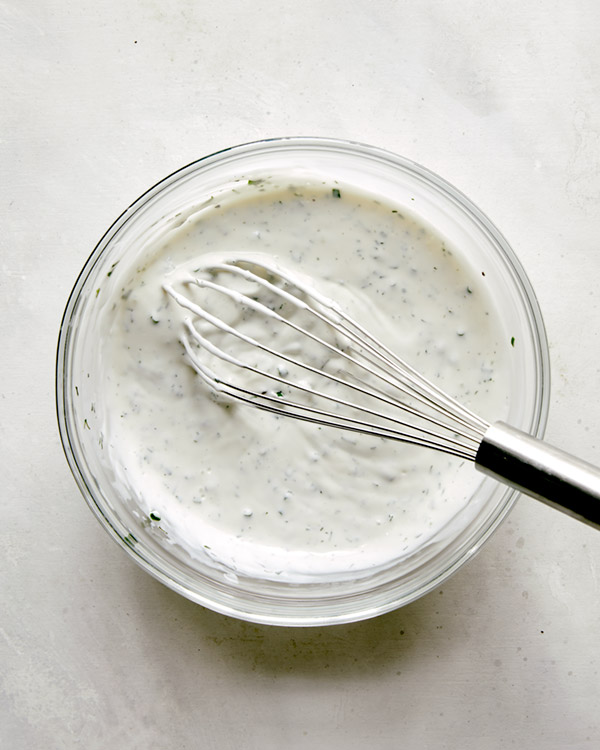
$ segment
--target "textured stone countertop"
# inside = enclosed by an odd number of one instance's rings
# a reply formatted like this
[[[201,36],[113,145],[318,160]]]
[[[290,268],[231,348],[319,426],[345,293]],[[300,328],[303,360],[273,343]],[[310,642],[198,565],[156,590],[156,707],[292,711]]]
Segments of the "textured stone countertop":
[[[468,195],[505,234],[529,274],[544,314],[552,359],[552,394],[547,439],[600,464],[600,45],[600,5],[594,0],[461,1],[308,0],[304,2],[156,0],[46,3],[10,0],[0,4],[0,340],[2,349],[0,487],[2,538],[0,552],[0,746],[8,750],[117,749],[372,750],[485,749],[578,750],[600,747],[600,533],[524,497],[481,553],[438,590],[402,609],[362,623],[315,629],[279,629],[237,621],[203,609],[167,589],[133,564],[100,527],[80,495],[62,454],[55,418],[54,361],[58,329],[67,296],[83,263],[106,228],[148,186],[197,157],[234,144],[277,135],[321,135],[362,141],[397,152],[432,169]]]

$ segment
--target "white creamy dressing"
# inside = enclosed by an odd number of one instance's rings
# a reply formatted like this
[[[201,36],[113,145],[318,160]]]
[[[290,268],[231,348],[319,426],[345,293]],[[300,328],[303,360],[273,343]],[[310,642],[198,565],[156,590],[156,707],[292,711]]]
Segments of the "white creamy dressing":
[[[483,479],[470,464],[430,450],[303,423],[217,400],[188,364],[180,339],[186,313],[162,289],[165,281],[182,290],[182,281],[208,260],[245,256],[270,257],[288,271],[311,275],[321,290],[419,370],[490,422],[507,416],[506,370],[510,346],[485,287],[484,269],[475,269],[428,227],[399,209],[350,187],[300,179],[292,184],[274,178],[238,184],[230,193],[192,212],[141,251],[129,266],[125,259],[115,266],[98,296],[98,322],[103,391],[97,408],[104,454],[120,486],[164,542],[181,547],[197,559],[209,560],[235,573],[298,582],[322,574],[342,575],[384,565],[414,552],[442,531],[463,508]],[[296,352],[297,336],[290,330],[282,344]]]

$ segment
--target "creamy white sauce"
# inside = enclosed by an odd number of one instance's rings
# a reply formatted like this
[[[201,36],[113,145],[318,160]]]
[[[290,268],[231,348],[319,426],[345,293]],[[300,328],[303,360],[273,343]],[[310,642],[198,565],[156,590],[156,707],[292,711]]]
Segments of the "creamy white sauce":
[[[99,294],[98,309],[102,391],[96,411],[104,455],[121,487],[165,544],[177,545],[195,558],[209,560],[235,573],[297,582],[324,574],[341,576],[385,565],[414,552],[440,533],[460,513],[482,480],[470,464],[426,449],[318,427],[217,400],[189,365],[180,341],[185,313],[162,289],[165,281],[176,287],[210,257],[224,258],[255,253],[273,258],[288,270],[311,275],[322,290],[415,367],[489,421],[506,417],[508,400],[506,371],[509,343],[485,287],[485,276],[432,230],[400,209],[347,186],[299,180],[290,184],[275,178],[236,186],[231,192],[178,219],[178,224],[144,247],[129,266],[124,259],[115,266]],[[294,349],[294,333],[283,344]]]

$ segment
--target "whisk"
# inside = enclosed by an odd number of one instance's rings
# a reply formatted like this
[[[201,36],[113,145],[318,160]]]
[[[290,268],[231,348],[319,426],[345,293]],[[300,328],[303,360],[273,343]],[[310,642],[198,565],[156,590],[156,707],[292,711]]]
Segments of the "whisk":
[[[477,469],[586,523],[600,528],[600,469],[501,421],[490,424],[428,380],[352,317],[339,304],[315,289],[305,276],[292,275],[271,261],[238,258],[215,262],[182,280],[185,293],[176,290],[172,282],[164,282],[163,289],[185,311],[184,328],[180,338],[191,366],[215,393],[276,415],[420,446],[473,462]],[[279,336],[274,326],[286,326],[293,331],[291,347],[276,348]],[[215,313],[224,303],[233,309],[233,321]],[[215,372],[210,365],[219,361],[227,376]],[[260,323],[260,337],[255,335],[250,324]],[[212,295],[213,309],[202,295]],[[297,352],[318,351],[310,358]],[[236,340],[237,348],[226,343]]]

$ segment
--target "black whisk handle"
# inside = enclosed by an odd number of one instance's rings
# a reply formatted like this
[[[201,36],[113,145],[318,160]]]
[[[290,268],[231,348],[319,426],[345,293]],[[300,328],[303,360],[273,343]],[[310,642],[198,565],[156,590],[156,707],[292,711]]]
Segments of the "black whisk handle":
[[[476,467],[483,472],[587,524],[600,528],[600,469],[502,422],[497,422],[489,427],[482,440],[475,461]]]

